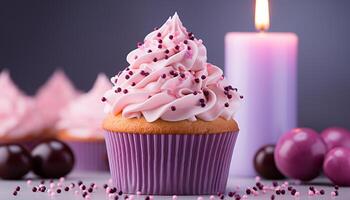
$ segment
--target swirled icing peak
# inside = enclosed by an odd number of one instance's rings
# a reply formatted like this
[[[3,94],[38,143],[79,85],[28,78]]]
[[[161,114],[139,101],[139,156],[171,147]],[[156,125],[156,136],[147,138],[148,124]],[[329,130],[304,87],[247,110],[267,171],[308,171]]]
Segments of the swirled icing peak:
[[[36,102],[38,109],[38,111],[42,118],[42,124],[44,128],[53,128],[56,124],[59,119],[59,114],[64,107],[68,105],[71,101],[77,97],[78,93],[74,87],[72,83],[62,70],[56,70],[53,74],[48,80],[38,91],[36,95]]]
[[[127,59],[129,66],[111,79],[114,85],[112,89],[108,90],[102,98],[102,100],[105,104],[105,111],[117,114],[122,113],[122,116],[128,118],[139,118],[143,116],[149,123],[159,119],[167,121],[195,120],[200,119],[206,121],[212,121],[219,117],[227,119],[232,119],[242,96],[237,93],[237,89],[230,86],[223,76],[222,70],[216,66],[207,62],[207,52],[202,40],[196,38],[192,32],[188,32],[180,20],[176,12],[175,15],[167,20],[164,25],[150,33],[146,36],[143,43],[138,43],[137,48],[128,54]]]
[[[0,137],[4,137],[8,139],[15,139],[24,138],[30,136],[36,135],[41,128],[40,119],[36,113],[34,101],[31,97],[27,96],[21,91],[18,89],[11,79],[8,71],[4,70],[0,74],[0,133]]]
[[[104,92],[108,89],[112,87],[112,85],[108,79],[104,74],[99,74],[91,90],[86,93],[81,95],[62,110],[60,119],[57,125],[57,128],[66,130],[67,133],[75,137],[82,138],[103,138],[101,124],[106,114],[103,111],[103,105],[99,101]]]

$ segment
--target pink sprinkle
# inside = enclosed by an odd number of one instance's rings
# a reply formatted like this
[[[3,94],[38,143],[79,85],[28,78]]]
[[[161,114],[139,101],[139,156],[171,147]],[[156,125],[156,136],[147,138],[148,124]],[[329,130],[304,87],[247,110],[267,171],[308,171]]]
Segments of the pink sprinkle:
[[[51,192],[50,195],[51,196],[55,196],[56,193],[55,192]]]
[[[135,196],[134,195],[130,195],[129,198],[130,200],[134,200],[135,198]]]
[[[108,196],[109,198],[113,198],[115,196],[114,192],[113,194],[109,194]]]
[[[309,196],[313,196],[314,194],[314,192],[310,190],[309,189],[308,194]]]
[[[92,187],[95,189],[99,188],[98,187],[96,184]]]
[[[108,180],[109,184],[112,184],[113,182],[112,178],[111,178]]]
[[[40,188],[44,186],[43,184],[39,184],[38,188],[39,187]]]
[[[256,176],[255,179],[256,182],[259,182],[261,180],[260,176]]]
[[[154,196],[149,196],[151,200],[155,199],[154,198]]]
[[[215,198],[216,197],[212,195],[208,198],[211,200],[214,200]]]
[[[62,182],[60,182],[58,183],[57,184],[58,187],[62,187]]]
[[[174,194],[172,197],[173,200],[176,200],[177,198],[176,194],[175,196]]]
[[[203,200],[203,196],[202,198],[201,196],[196,199],[198,200]]]
[[[51,188],[51,189],[55,187],[55,183],[50,183],[49,187]]]
[[[51,193],[52,191],[53,190],[49,189],[48,188],[47,193]]]
[[[91,196],[89,194],[85,196],[85,199],[91,199]]]
[[[136,193],[137,195],[141,195],[142,194],[141,191],[137,191]]]
[[[295,195],[295,196],[299,197],[297,196],[300,196],[300,192],[296,192]]]
[[[247,199],[248,197],[245,193],[243,196],[242,194],[242,199]]]
[[[61,182],[64,182],[66,180],[64,179],[66,178],[63,177],[59,178],[60,183]]]
[[[286,181],[283,183],[287,186],[290,184],[288,183],[290,182]]]
[[[336,194],[333,190],[333,192],[331,192],[331,196],[334,196],[332,197],[336,196]]]
[[[270,187],[268,186],[263,186],[263,190],[270,190]]]
[[[33,181],[29,179],[28,181],[27,179],[27,185],[30,185],[32,182]]]
[[[105,191],[107,194],[110,193],[111,188],[109,187],[107,187]]]

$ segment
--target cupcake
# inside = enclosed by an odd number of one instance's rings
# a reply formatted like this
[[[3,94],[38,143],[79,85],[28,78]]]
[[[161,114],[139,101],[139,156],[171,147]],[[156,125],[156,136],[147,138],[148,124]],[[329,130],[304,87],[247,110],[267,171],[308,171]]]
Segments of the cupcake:
[[[91,90],[85,94],[80,95],[79,97],[70,103],[67,107],[62,110],[59,122],[58,121],[57,128],[59,130],[58,138],[67,143],[72,149],[76,158],[75,170],[94,171],[101,171],[108,170],[108,162],[105,141],[104,143],[103,130],[101,125],[105,115],[103,111],[103,106],[99,100],[105,91],[111,87],[111,83],[104,74],[100,74],[94,84]]]
[[[57,123],[59,119],[59,115],[63,108],[65,107],[73,100],[78,96],[78,92],[74,87],[72,83],[68,78],[63,71],[57,69],[54,73],[47,81],[38,91],[36,95],[36,105],[38,113],[42,119],[41,123],[43,128],[41,136],[44,137],[53,137],[56,132],[55,128]]]
[[[0,144],[11,143],[18,143],[23,145],[28,148],[32,147],[37,139],[41,128],[40,119],[36,112],[34,99],[26,95],[18,89],[11,79],[8,71],[4,70],[0,74],[0,86],[1,90],[0,95]]]
[[[126,193],[135,193],[139,191],[145,194],[176,195],[214,194],[225,191],[233,148],[239,131],[237,123],[233,120],[233,116],[240,102],[240,96],[234,88],[224,79],[222,70],[216,66],[207,62],[206,48],[201,39],[196,39],[193,33],[187,31],[183,26],[176,12],[173,17],[169,18],[164,25],[147,35],[142,44],[138,44],[138,48],[127,55],[129,66],[111,79],[114,86],[103,95],[102,101],[105,105],[105,110],[108,114],[103,123],[111,174],[114,185]]]

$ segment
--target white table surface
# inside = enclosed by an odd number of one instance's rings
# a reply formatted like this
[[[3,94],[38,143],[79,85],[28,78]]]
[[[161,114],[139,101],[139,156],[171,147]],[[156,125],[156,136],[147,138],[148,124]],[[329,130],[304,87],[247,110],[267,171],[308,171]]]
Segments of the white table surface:
[[[8,181],[0,180],[0,200],[53,200],[51,199],[60,200],[76,200],[83,199],[81,194],[78,195],[74,194],[74,189],[68,192],[62,191],[62,193],[51,196],[46,193],[37,192],[35,193],[32,192],[32,187],[39,184],[40,180],[33,180],[32,184],[28,185],[25,181]],[[334,188],[326,178],[318,178],[312,182],[307,184],[293,185],[300,193],[299,197],[292,196],[288,190],[286,195],[275,195],[276,199],[281,199],[285,200],[292,199],[307,199],[327,200],[331,199],[342,200],[350,200],[350,188],[342,187],[338,190],[340,195],[336,197],[331,197],[331,192],[335,190]],[[64,182],[64,184],[68,184],[82,180],[85,184],[90,185],[91,182],[97,183],[100,187],[110,179],[110,175],[107,173],[80,173],[74,172]],[[246,189],[255,185],[256,182],[254,178],[246,178],[230,177],[228,182],[227,191],[234,191],[239,187],[239,193],[244,194]],[[100,200],[109,199],[102,188],[93,192],[90,199],[96,199]],[[325,195],[320,195],[308,196],[308,190],[310,186],[314,186],[317,190],[324,189],[325,191]],[[259,194],[258,196],[250,195],[245,199],[269,199],[273,191],[269,191],[265,194]],[[177,200],[186,199],[193,199],[197,200],[198,196],[178,196]],[[171,200],[173,196],[154,196],[154,199],[167,199]],[[13,192],[16,186],[22,187],[17,196],[13,196]],[[260,180],[265,185],[272,185],[271,181]],[[139,199],[143,200],[146,196],[142,196],[135,195],[135,200]],[[235,199],[233,198],[229,198],[226,194],[225,199]],[[209,199],[209,196],[203,196],[204,199]],[[46,181],[45,185],[49,186],[49,181]],[[285,181],[279,181],[279,183],[283,183]],[[214,199],[219,199],[216,195]],[[54,183],[58,183],[57,179]],[[123,200],[125,198],[119,198]]]

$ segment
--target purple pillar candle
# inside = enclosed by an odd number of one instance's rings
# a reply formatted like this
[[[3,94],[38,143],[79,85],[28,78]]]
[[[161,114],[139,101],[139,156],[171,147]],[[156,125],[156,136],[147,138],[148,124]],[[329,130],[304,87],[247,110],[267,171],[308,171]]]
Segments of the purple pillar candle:
[[[253,165],[253,159],[256,152],[259,148],[267,144],[274,144],[282,134],[296,126],[297,96],[297,55],[298,37],[293,33],[271,33],[262,32],[258,33],[227,33],[225,40],[225,56],[226,60],[225,71],[226,76],[232,85],[240,89],[240,93],[245,97],[241,110],[237,113],[236,118],[240,126],[240,132],[231,164],[230,174],[242,176],[252,176],[256,175]],[[262,4],[259,0],[261,6],[257,8],[256,17],[268,17],[268,9],[267,4]],[[269,25],[269,20],[259,19],[255,20],[257,29],[266,31]],[[265,7],[267,14],[262,11]]]

